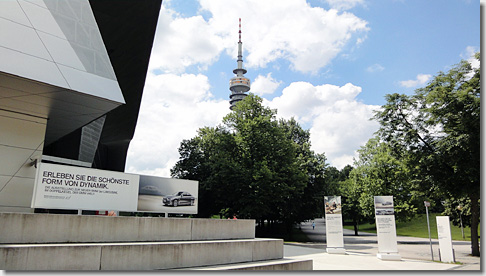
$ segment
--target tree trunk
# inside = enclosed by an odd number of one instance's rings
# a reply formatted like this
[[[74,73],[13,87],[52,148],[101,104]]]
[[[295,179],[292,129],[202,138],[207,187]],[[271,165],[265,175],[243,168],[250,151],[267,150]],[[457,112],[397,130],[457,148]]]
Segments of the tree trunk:
[[[469,196],[471,200],[471,245],[472,253],[470,253],[474,256],[480,256],[479,239],[478,232],[479,220],[480,216],[479,203],[479,193],[474,193],[469,195]]]
[[[353,224],[354,228],[355,236],[359,236],[358,229],[358,220],[354,219],[353,220]]]

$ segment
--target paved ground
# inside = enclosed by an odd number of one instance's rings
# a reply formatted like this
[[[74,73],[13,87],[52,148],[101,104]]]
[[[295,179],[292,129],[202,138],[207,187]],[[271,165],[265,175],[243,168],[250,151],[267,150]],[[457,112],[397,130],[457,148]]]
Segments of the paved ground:
[[[360,232],[360,236],[354,236],[354,231],[344,229],[344,243],[346,251],[346,255],[330,254],[326,253],[325,233],[325,226],[324,219],[315,219],[316,227],[312,230],[312,222],[302,223],[300,229],[313,241],[308,243],[286,243],[284,247],[284,256],[294,258],[310,258],[314,259],[314,269],[317,270],[472,270],[480,273],[480,258],[476,257],[470,256],[471,248],[470,242],[462,241],[453,241],[453,247],[455,254],[456,261],[463,264],[448,264],[437,262],[432,262],[429,239],[397,236],[398,250],[403,261],[383,261],[377,258],[378,248],[376,235],[367,233]],[[439,250],[438,240],[432,239],[432,247],[435,261],[439,261],[438,248]]]

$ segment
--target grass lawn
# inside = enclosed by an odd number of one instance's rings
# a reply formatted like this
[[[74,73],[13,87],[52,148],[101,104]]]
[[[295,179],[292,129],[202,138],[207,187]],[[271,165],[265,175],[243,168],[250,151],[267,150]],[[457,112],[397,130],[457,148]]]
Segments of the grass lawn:
[[[397,236],[406,236],[428,238],[427,220],[425,214],[420,214],[408,222],[396,222],[396,228]],[[436,216],[440,216],[440,214],[429,214],[430,228],[431,236],[434,240],[438,238],[436,221]],[[451,234],[453,240],[463,240],[461,231],[460,227],[453,226],[451,222]],[[376,233],[376,228],[375,224],[367,224],[369,223],[359,225],[359,231],[367,232],[372,233]],[[465,240],[470,241],[470,227],[464,227]],[[344,228],[354,230],[353,226],[349,225],[345,225]]]

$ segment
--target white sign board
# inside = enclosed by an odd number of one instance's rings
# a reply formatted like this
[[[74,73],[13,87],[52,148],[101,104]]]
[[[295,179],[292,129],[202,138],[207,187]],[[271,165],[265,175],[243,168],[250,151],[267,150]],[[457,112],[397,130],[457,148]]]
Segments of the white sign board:
[[[129,174],[118,172],[79,167],[61,165],[45,163],[39,163],[36,174],[34,190],[31,206],[33,208],[70,209],[81,210],[103,210],[126,211],[137,211],[137,203],[139,183],[139,175]]]
[[[455,262],[453,250],[451,233],[449,216],[437,216],[436,218],[438,233],[439,244],[440,258],[442,262]]]
[[[324,196],[325,209],[326,229],[326,233],[327,253],[338,253],[345,254],[344,246],[343,233],[341,201],[341,196]]]
[[[383,260],[388,255],[389,259],[401,259],[398,254],[396,232],[396,226],[394,212],[393,196],[375,196],[374,199],[375,210],[375,214],[377,233],[379,257],[382,256]]]

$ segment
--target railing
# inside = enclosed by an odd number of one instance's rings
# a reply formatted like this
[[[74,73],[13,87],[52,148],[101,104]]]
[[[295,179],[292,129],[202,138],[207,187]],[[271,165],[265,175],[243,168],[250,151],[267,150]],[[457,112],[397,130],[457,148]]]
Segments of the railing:
[[[231,88],[231,86],[234,86],[241,85],[250,87],[250,80],[246,78],[243,78],[239,77],[237,78],[232,78],[229,83]]]

